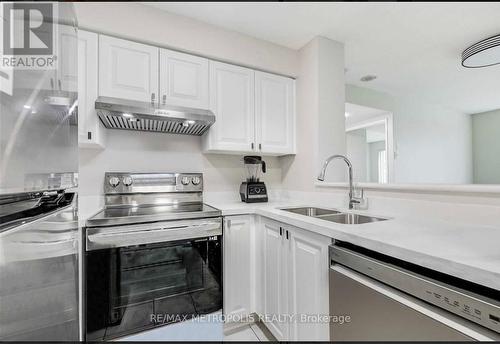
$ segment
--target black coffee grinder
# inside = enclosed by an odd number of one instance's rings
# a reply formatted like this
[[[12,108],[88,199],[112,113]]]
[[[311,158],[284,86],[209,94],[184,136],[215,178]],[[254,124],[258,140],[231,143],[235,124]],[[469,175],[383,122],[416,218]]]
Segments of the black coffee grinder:
[[[260,176],[260,172],[266,173],[266,164],[260,156],[244,156],[244,163],[246,170],[247,177],[245,182],[242,183],[240,187],[240,194],[242,202],[250,203],[261,202],[268,202],[267,190],[264,182],[259,181]]]

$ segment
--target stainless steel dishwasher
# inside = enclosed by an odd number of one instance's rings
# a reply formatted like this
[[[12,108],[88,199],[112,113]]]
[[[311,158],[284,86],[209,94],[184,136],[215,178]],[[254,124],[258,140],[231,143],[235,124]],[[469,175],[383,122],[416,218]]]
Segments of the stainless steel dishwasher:
[[[368,250],[348,243],[337,242],[329,248],[330,266],[330,312],[331,318],[330,341],[476,341],[500,340],[500,291],[489,288]]]

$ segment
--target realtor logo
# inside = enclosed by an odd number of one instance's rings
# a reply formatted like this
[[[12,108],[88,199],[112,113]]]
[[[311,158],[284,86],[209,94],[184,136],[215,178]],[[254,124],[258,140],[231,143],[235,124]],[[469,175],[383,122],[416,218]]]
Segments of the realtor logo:
[[[54,42],[53,37],[53,23],[51,22],[53,17],[53,3],[21,3],[4,3],[3,6],[3,53],[6,55],[52,55]]]
[[[55,39],[55,31],[58,25],[54,23],[55,13],[57,3],[43,2],[2,2],[1,11],[1,16],[3,20],[1,39],[2,54],[0,62],[0,68],[33,69],[51,69],[55,68],[55,48],[56,44]]]

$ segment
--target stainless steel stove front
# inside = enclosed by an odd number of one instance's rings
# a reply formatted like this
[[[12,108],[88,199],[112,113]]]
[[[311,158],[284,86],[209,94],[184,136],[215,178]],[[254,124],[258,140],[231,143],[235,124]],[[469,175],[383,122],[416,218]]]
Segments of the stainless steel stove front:
[[[222,308],[222,220],[220,211],[203,203],[203,175],[195,173],[105,173],[105,186],[106,208],[87,221],[85,254],[86,308],[86,340],[106,340],[120,337],[202,314],[218,311]],[[158,324],[154,319],[168,319]]]

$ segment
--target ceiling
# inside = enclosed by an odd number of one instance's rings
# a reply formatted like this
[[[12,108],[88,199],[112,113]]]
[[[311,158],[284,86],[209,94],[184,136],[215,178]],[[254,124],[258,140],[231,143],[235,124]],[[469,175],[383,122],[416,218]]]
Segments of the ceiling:
[[[476,113],[500,108],[500,65],[478,69],[466,69],[461,66],[460,55],[465,48],[480,40],[500,33],[500,3],[429,2],[423,3],[290,3],[276,2],[242,3],[174,2],[164,3],[159,2],[147,4],[160,9],[192,18],[294,49],[299,49],[314,37],[319,35],[345,43],[346,77],[348,83],[389,93],[398,96],[406,96],[444,105],[466,113]],[[358,81],[363,75],[373,74],[379,76],[375,81],[365,82]]]

